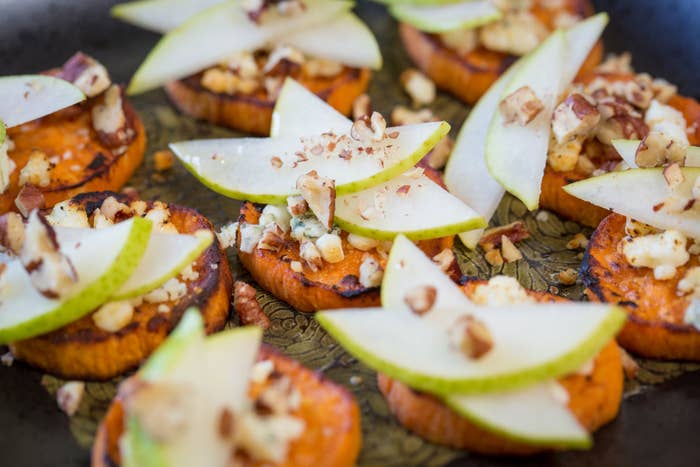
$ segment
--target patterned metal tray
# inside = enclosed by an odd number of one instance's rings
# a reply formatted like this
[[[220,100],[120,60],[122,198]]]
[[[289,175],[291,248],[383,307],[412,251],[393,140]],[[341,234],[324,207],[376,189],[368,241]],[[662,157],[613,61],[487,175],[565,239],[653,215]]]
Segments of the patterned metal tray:
[[[516,461],[522,465],[700,465],[700,449],[696,440],[700,402],[697,391],[700,386],[700,365],[643,361],[637,380],[627,383],[621,416],[596,436],[596,445],[591,452],[551,454]],[[364,443],[358,465],[373,466],[509,465],[514,461],[473,456],[432,445],[405,431],[395,422],[376,386],[375,374],[343,351],[315,322],[312,315],[299,313],[260,289],[259,298],[273,323],[264,340],[351,390],[361,406]],[[77,2],[63,1],[28,1],[20,3],[0,0],[0,26],[14,28],[15,34],[5,37],[0,32],[0,61],[10,64],[7,73],[36,71],[59,64],[76,49],[80,48],[104,61],[118,79],[127,79],[157,37],[115,22],[106,15],[110,1]],[[62,382],[17,363],[11,368],[0,368],[0,466],[88,465],[88,451],[98,424],[116,390],[117,382],[87,384],[86,395],[77,414],[69,419],[59,412],[51,397]],[[162,177],[154,172],[150,155],[175,140],[226,136],[234,133],[180,116],[159,90],[132,100],[147,127],[149,144],[146,160],[130,183],[146,198],[194,206],[219,226],[237,217],[239,203],[219,196],[201,185],[179,165]],[[553,292],[577,300],[583,297],[581,283],[566,287],[557,282],[557,272],[580,265],[579,252],[564,247],[576,232],[591,232],[552,214],[529,213],[519,201],[506,196],[492,222],[495,226],[522,218],[533,237],[519,245],[525,260],[493,269],[479,252],[468,252],[458,244],[457,253],[464,274],[486,278],[498,273],[516,276],[525,287]],[[399,43],[394,23],[380,5],[361,3],[358,10],[380,39],[386,67],[374,77],[370,91],[376,110],[388,114],[397,103],[407,103],[395,79],[409,63]],[[452,123],[454,135],[469,111],[462,103],[442,94],[432,106],[437,114]],[[248,278],[233,253],[229,258],[236,277]],[[36,32],[43,27],[47,35]]]

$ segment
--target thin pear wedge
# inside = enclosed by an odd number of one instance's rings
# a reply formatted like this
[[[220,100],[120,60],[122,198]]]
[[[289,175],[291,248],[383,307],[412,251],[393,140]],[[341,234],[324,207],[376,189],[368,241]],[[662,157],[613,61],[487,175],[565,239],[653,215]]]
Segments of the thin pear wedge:
[[[152,233],[145,253],[139,265],[133,273],[114,295],[113,300],[121,300],[139,296],[159,287],[172,278],[176,276],[188,265],[197,259],[212,243],[214,239],[212,232],[207,230],[200,230],[193,235],[177,234],[168,234],[157,232]]]
[[[85,96],[77,87],[62,79],[44,75],[21,75],[0,77],[0,119],[6,127],[13,127],[44,116],[84,100]]]
[[[490,0],[475,0],[441,5],[429,5],[402,3],[394,3],[389,8],[390,13],[398,20],[412,25],[423,31],[432,33],[475,28],[498,20],[502,17],[502,13]]]
[[[686,202],[693,199],[693,186],[700,176],[700,168],[685,167],[681,169],[684,179],[672,194],[669,188],[661,168],[635,169],[609,173],[604,175],[583,180],[563,187],[567,193],[596,205],[661,229],[675,229],[692,238],[700,238],[700,213],[697,203],[688,209],[684,209]],[[680,202],[681,206],[672,207]]]
[[[149,382],[188,387],[188,402],[184,409],[187,413],[188,421],[182,433],[178,433],[177,442],[164,442],[156,440],[143,430],[137,414],[127,415],[126,453],[129,458],[124,465],[167,465],[171,467],[199,465],[203,467],[225,465],[230,456],[230,444],[218,435],[217,421],[223,409],[227,409],[234,413],[240,411],[246,402],[250,371],[258,352],[262,334],[260,328],[248,327],[223,332],[205,339],[201,320],[191,316],[198,315],[197,311],[189,310],[172,337],[153,355],[156,365],[149,362],[141,376]],[[208,453],[205,460],[201,455],[202,451]]]
[[[192,17],[211,7],[222,3],[227,0],[142,0],[117,4],[110,11],[112,16],[130,24],[159,33],[166,33],[178,27]]]
[[[557,382],[553,380],[532,385],[525,388],[510,391],[473,395],[452,395],[445,397],[444,402],[453,410],[468,419],[477,426],[511,440],[537,446],[555,447],[561,449],[586,449],[591,447],[592,440],[590,435],[564,403],[556,397],[556,392],[567,391]]]
[[[165,35],[150,53],[134,75],[127,90],[129,94],[138,94],[157,88],[170,81],[181,79],[215,64],[236,52],[254,50],[300,29],[306,29],[329,20],[351,9],[353,3],[341,0],[307,0],[305,12],[291,18],[272,19],[259,26],[249,19],[239,2],[228,2],[208,8]]]
[[[322,134],[326,132],[333,132],[339,134],[349,134],[352,126],[353,122],[312,92],[293,79],[288,77],[285,81],[276,102],[273,112],[270,137],[301,137],[313,134]],[[303,118],[299,118],[300,109],[303,109]]]
[[[108,300],[130,276],[137,267],[146,250],[152,226],[150,221],[140,218],[134,218],[105,229],[79,229],[83,232],[78,242],[72,234],[73,241],[62,238],[61,231],[56,232],[61,251],[71,260],[79,279],[61,299],[47,298],[34,288],[25,269],[18,260],[11,261],[0,280],[0,343],[4,344],[42,334],[56,329],[83,316]]]
[[[612,144],[618,153],[630,168],[638,168],[638,166],[635,159],[637,151],[641,142],[640,140],[625,140],[619,139],[612,141]],[[700,147],[694,146],[690,146],[688,147],[684,165],[687,167],[700,167]]]
[[[531,211],[538,207],[542,179],[546,161],[550,132],[551,116],[562,87],[563,66],[566,47],[566,40],[562,31],[556,31],[530,55],[525,58],[520,68],[504,91],[503,98],[523,87],[528,86],[542,103],[543,108],[531,122],[523,126],[516,123],[507,124],[501,112],[495,112],[487,134],[486,163],[491,174],[504,188],[523,202]]]
[[[360,154],[356,143],[349,137],[339,140],[332,151],[313,154],[312,147],[327,148],[323,135],[300,139],[299,137],[272,138],[253,138],[190,141],[170,144],[171,148],[187,169],[205,185],[219,193],[232,198],[270,204],[284,204],[289,196],[297,194],[296,179],[314,169],[321,175],[335,180],[337,196],[356,192],[381,184],[409,170],[450,130],[447,122],[433,122],[428,123],[389,128],[385,131],[395,136],[372,145],[373,155],[368,155],[366,151]],[[343,151],[349,151],[353,158],[347,159]],[[303,160],[296,153],[302,154]]]
[[[449,236],[472,229],[486,227],[486,221],[468,206],[424,175],[417,177],[406,175],[401,175],[381,185],[336,199],[335,222],[342,230],[366,237],[389,241],[401,233],[413,240],[423,240]],[[380,210],[375,207],[377,202],[382,203]],[[366,213],[367,208],[371,207],[371,214]]]

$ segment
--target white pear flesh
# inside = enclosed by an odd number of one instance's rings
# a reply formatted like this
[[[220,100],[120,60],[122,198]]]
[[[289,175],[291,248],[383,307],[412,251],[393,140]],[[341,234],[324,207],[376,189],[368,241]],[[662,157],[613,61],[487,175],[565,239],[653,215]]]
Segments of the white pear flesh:
[[[444,401],[450,408],[483,429],[514,441],[531,445],[564,449],[587,449],[593,444],[588,432],[580,423],[564,402],[557,397],[557,392],[566,394],[566,390],[557,382],[553,380],[510,391],[471,395],[462,395],[454,394],[446,397]]]
[[[179,26],[189,19],[210,7],[220,4],[227,0],[141,0],[115,5],[110,11],[112,16],[128,23],[159,33],[166,33]]]
[[[630,168],[638,168],[636,161],[636,153],[641,143],[641,140],[627,140],[620,139],[611,141],[613,146],[621,157]],[[700,147],[694,146],[688,146],[686,156],[684,163],[685,167],[700,167]]]
[[[114,295],[113,300],[122,300],[139,296],[158,288],[170,279],[176,276],[187,266],[197,259],[212,243],[214,238],[212,232],[208,230],[201,230],[192,235],[152,232],[145,254],[134,272],[119,289]]]
[[[247,403],[250,370],[256,359],[262,334],[260,328],[250,327],[226,331],[207,338],[203,338],[203,326],[199,318],[199,327],[187,332],[173,345],[162,350],[174,355],[156,356],[168,364],[150,368],[145,379],[150,382],[187,386],[189,393],[187,408],[187,421],[182,432],[178,433],[177,438],[167,442],[157,442],[141,429],[127,435],[129,445],[126,450],[133,456],[130,460],[136,465],[152,465],[153,460],[160,460],[172,467],[197,465],[204,467],[225,465],[230,457],[230,443],[219,436],[217,422],[222,411],[227,409],[234,413],[241,411]],[[128,428],[139,425],[138,417],[129,414],[127,422]],[[203,459],[202,452],[208,453]]]
[[[376,39],[371,31],[365,23],[352,13],[346,13],[325,23],[317,25],[311,28],[295,31],[284,37],[281,42],[297,48],[309,57],[317,58],[335,61],[351,67],[366,68],[377,70],[382,67],[382,56]]]
[[[42,334],[59,328],[81,317],[107,301],[129,277],[137,267],[146,249],[152,226],[151,222],[140,218],[135,218],[104,229],[80,229],[81,236],[70,235],[70,240],[62,235],[63,229],[56,232],[61,252],[73,263],[78,279],[68,291],[62,291],[63,298],[57,299],[47,298],[34,288],[27,272],[18,260],[9,261],[6,271],[0,278],[0,343],[4,344]]]
[[[186,77],[216,64],[237,52],[255,50],[296,30],[309,28],[329,20],[347,11],[352,7],[352,3],[338,0],[307,0],[305,4],[307,8],[303,13],[290,18],[274,18],[259,25],[251,20],[238,2],[228,2],[208,8],[165,35],[148,55],[131,80],[127,92],[132,95],[142,93],[159,87],[168,82]]]
[[[10,128],[36,119],[85,100],[84,94],[76,87],[67,81],[54,77],[42,75],[21,75],[0,77],[0,118],[6,127]]]
[[[489,0],[475,0],[441,5],[426,5],[403,3],[395,3],[390,6],[390,13],[398,20],[412,25],[423,31],[432,33],[475,28],[499,20],[502,16],[501,11]]]
[[[401,233],[413,240],[422,240],[454,235],[471,229],[485,227],[486,221],[471,208],[423,174],[419,176],[401,175],[381,185],[336,199],[335,222],[342,230],[366,237],[389,241]],[[375,211],[368,216],[365,210],[370,207]],[[375,207],[377,199],[382,205],[381,210]]]
[[[489,89],[481,98],[469,114],[459,133],[452,152],[445,169],[444,178],[445,184],[450,192],[480,214],[488,221],[494,214],[505,192],[501,184],[492,177],[487,167],[485,159],[487,134],[492,116],[496,113],[503,93],[517,71],[523,60],[519,60],[510,67]],[[483,229],[459,233],[459,238],[468,249],[475,249],[483,233]]]
[[[298,194],[295,183],[300,176],[314,169],[320,175],[335,180],[336,192],[338,196],[363,190],[385,182],[409,170],[449,131],[449,125],[444,121],[387,128],[386,134],[397,133],[395,138],[385,138],[380,142],[370,145],[375,150],[372,156],[354,150],[351,159],[340,158],[341,142],[332,154],[314,156],[309,150],[322,140],[317,136],[310,137],[307,143],[302,143],[298,137],[274,138],[254,138],[199,140],[174,143],[169,146],[190,172],[209,188],[228,197],[270,204],[284,204],[289,196]],[[300,151],[308,157],[307,161],[301,163],[295,154]],[[278,168],[270,161],[278,157],[284,164]]]
[[[333,133],[340,134],[349,134],[352,126],[353,122],[312,92],[293,79],[288,77],[282,86],[273,111],[270,135],[272,137],[301,137],[313,134]],[[303,109],[303,118],[299,118],[300,109]]]
[[[672,193],[668,186],[661,168],[633,169],[610,173],[597,177],[590,178],[562,187],[566,192],[573,196],[614,212],[661,229],[674,229],[692,238],[700,239],[700,212],[696,205],[687,210],[678,212],[668,210],[664,207]],[[693,199],[693,186],[700,175],[700,168],[681,168],[684,180],[672,194],[683,199]]]
[[[531,55],[527,56],[503,94],[502,99],[525,86],[529,86],[544,106],[542,111],[529,123],[523,126],[516,123],[506,123],[500,110],[494,114],[487,136],[486,155],[487,166],[491,174],[504,188],[523,202],[531,211],[538,207],[542,179],[546,162],[550,131],[551,116],[562,87],[563,61],[566,48],[565,36],[560,30],[549,36]]]

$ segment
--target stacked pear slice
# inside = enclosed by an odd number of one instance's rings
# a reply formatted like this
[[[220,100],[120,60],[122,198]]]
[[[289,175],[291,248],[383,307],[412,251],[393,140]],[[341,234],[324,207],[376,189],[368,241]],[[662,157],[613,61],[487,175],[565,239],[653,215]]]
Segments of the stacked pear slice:
[[[33,285],[27,272],[18,259],[11,259],[6,265],[6,269],[0,278],[0,343],[4,344],[50,332],[78,319],[106,302],[136,297],[156,288],[175,276],[202,253],[213,242],[213,234],[207,230],[191,235],[152,233],[152,223],[144,218],[136,217],[103,229],[57,227],[55,231],[60,250],[71,262],[76,272],[77,280],[69,289],[60,291],[60,298],[49,298],[37,291]]]
[[[305,0],[303,12],[289,17],[276,17],[266,18],[258,24],[249,18],[240,1],[146,0],[119,5],[112,10],[113,15],[130,23],[166,34],[137,71],[128,88],[129,94],[138,94],[158,87],[170,81],[180,79],[215,65],[238,52],[253,51],[270,45],[283,44],[289,45],[312,57],[337,61],[349,66],[379,69],[382,65],[382,59],[377,42],[368,27],[358,18],[349,11],[354,4],[344,0]]]
[[[398,20],[412,25],[423,31],[432,33],[475,28],[498,20],[503,17],[501,12],[494,3],[489,0],[471,0],[437,5],[428,5],[416,3],[406,3],[402,2],[392,3],[389,8],[391,14]]]
[[[349,159],[335,155],[315,157],[308,149],[323,142],[323,134],[333,133],[350,141],[352,122],[293,80],[287,79],[280,94],[273,114],[272,137],[217,140],[198,140],[171,144],[171,148],[189,170],[208,187],[226,196],[264,203],[285,204],[288,197],[298,194],[295,183],[299,176],[315,169],[319,175],[334,179],[337,194],[335,222],[346,231],[378,239],[391,239],[402,232],[414,239],[437,238],[484,226],[484,219],[462,202],[420,173],[407,173],[450,129],[445,121],[387,128],[386,133],[392,137],[378,143],[375,150],[356,151]],[[371,218],[361,214],[379,198],[383,205],[382,214]],[[295,163],[299,151],[307,156],[309,161]],[[276,156],[282,163],[281,167],[270,162]],[[383,159],[375,157],[380,151],[385,155]]]
[[[603,12],[577,24],[564,32],[556,32],[537,49],[517,62],[490,88],[473,109],[461,130],[445,172],[445,183],[453,194],[474,208],[487,219],[492,216],[506,190],[517,196],[532,210],[538,206],[543,170],[545,166],[551,119],[552,103],[572,80],[602,32],[609,18]],[[528,86],[539,91],[537,95],[546,98],[548,106],[532,123],[524,127],[504,125],[498,109],[502,99],[521,86]],[[468,248],[475,248],[482,233],[477,231],[460,235],[461,240]]]
[[[404,237],[397,237],[391,252],[382,284],[382,308],[333,310],[316,314],[319,323],[352,354],[371,367],[416,389],[434,394],[459,413],[481,427],[512,439],[537,445],[569,447],[587,447],[590,443],[589,436],[566,407],[555,395],[557,378],[575,371],[591,359],[612,339],[624,323],[625,313],[614,306],[578,303],[520,304],[503,307],[480,307],[471,303],[448,277],[414,245]],[[471,360],[449,345],[447,336],[456,319],[469,313],[484,322],[493,336],[494,346],[490,352],[478,360]],[[433,308],[421,317],[413,313],[404,302],[405,295],[419,286],[433,286],[437,292]]]

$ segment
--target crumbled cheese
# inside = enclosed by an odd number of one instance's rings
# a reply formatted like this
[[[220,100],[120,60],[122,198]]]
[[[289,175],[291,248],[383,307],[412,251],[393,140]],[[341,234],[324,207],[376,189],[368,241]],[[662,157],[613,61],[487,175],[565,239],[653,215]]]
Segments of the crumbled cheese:
[[[583,147],[581,138],[561,143],[557,143],[555,139],[551,138],[550,144],[547,155],[547,160],[548,164],[554,171],[561,172],[567,172],[576,169],[579,162],[581,152]]]
[[[267,359],[256,362],[252,367],[250,371],[250,378],[251,382],[260,384],[266,382],[274,370],[274,361]]]
[[[113,226],[114,222],[103,214],[100,208],[97,208],[93,213],[92,219],[92,223],[94,228],[99,229],[108,227]]]
[[[322,77],[326,78],[335,76],[342,72],[343,68],[343,64],[339,62],[325,59],[316,59],[308,59],[303,63],[302,68],[303,72],[312,77]]]
[[[129,206],[125,204],[120,202],[113,196],[109,196],[104,200],[99,209],[103,216],[104,216],[111,221],[115,221],[116,216],[120,213],[123,213],[127,216],[131,215],[131,210]]]
[[[690,301],[690,303],[684,314],[684,323],[689,324],[700,330],[700,299],[696,298]]]
[[[281,463],[286,459],[289,442],[301,436],[305,428],[304,420],[286,415],[261,417],[249,412],[245,412],[236,418],[236,444],[246,451],[253,459],[275,463]]]
[[[313,242],[307,239],[301,240],[299,253],[300,257],[304,260],[309,268],[313,271],[317,271],[323,264],[323,259],[319,250]]]
[[[659,234],[652,234],[633,238],[627,237],[623,240],[622,251],[629,264],[635,267],[644,267],[653,268],[655,278],[659,280],[665,280],[673,278],[676,273],[676,268],[686,263],[690,257],[686,249],[687,238],[680,232],[675,230],[668,230]]]
[[[540,22],[538,18],[528,11],[517,11],[519,12],[509,13],[500,21],[494,22],[486,25],[480,29],[480,41],[489,50],[511,54],[519,56],[525,55],[533,50],[549,35],[549,31],[545,25]]]
[[[145,214],[144,218],[151,221],[155,230],[164,233],[178,233],[177,228],[170,221],[171,214],[166,204],[159,202],[155,202],[152,208]]]
[[[197,265],[194,263],[190,263],[181,271],[180,276],[183,280],[188,281],[193,281],[198,279],[199,277],[199,272],[192,267]]]
[[[662,133],[675,142],[680,145],[687,148],[689,143],[686,131],[686,122],[682,113],[673,107],[663,104],[656,100],[652,100],[650,105],[645,114],[644,119],[649,128],[650,132],[657,132]]]
[[[283,205],[266,205],[260,215],[258,224],[264,227],[272,223],[276,224],[281,228],[284,233],[289,232],[290,228],[291,215]]]
[[[303,266],[301,262],[299,261],[291,261],[290,264],[290,268],[293,272],[300,273],[303,271]]]
[[[318,238],[315,242],[315,244],[324,260],[330,263],[338,263],[344,259],[344,254],[342,246],[342,241],[339,235],[331,233],[327,233]]]
[[[0,356],[0,363],[4,366],[5,366],[9,367],[13,365],[14,361],[14,356],[11,351],[10,353],[9,351]]]
[[[368,288],[380,286],[382,281],[384,272],[376,259],[372,256],[368,254],[365,254],[359,268],[359,281],[362,286]]]
[[[162,303],[158,305],[157,310],[160,313],[167,313],[171,311],[171,308],[166,304]]]
[[[109,302],[101,306],[92,316],[93,321],[98,328],[108,332],[115,332],[120,330],[130,322],[133,316],[134,308],[129,301],[117,301],[115,302]]]
[[[69,416],[75,415],[79,409],[84,393],[85,387],[85,383],[80,381],[70,381],[61,386],[57,391],[56,398],[59,408]]]
[[[263,73],[270,73],[282,60],[301,65],[305,60],[304,54],[297,49],[288,45],[280,44],[275,47],[270,53],[266,62],[263,68]]]
[[[320,237],[328,231],[312,213],[308,212],[300,216],[296,216],[291,219],[291,237],[297,241],[301,241],[306,238],[313,239]]]
[[[236,243],[236,240],[239,224],[238,222],[232,222],[222,227],[220,231],[216,233],[217,237],[223,248],[235,247]]]
[[[70,200],[66,200],[56,204],[53,208],[50,214],[46,216],[47,221],[54,226],[81,228],[90,228],[90,225],[86,211],[80,206]]]
[[[379,243],[378,240],[354,234],[350,233],[352,234],[348,234],[347,239],[348,243],[354,248],[363,251],[368,251],[374,248],[376,248]]]
[[[26,165],[20,170],[19,177],[19,185],[22,186],[29,184],[41,187],[46,187],[50,184],[51,178],[51,173],[53,166],[44,152],[37,150],[33,150],[30,154]]]
[[[92,118],[93,126],[96,131],[111,134],[116,134],[126,126],[126,116],[124,112],[121,94],[121,89],[116,85],[112,85],[106,92],[104,98],[104,103],[93,106],[92,113]]]
[[[133,213],[138,216],[144,216],[148,207],[147,203],[145,201],[141,200],[137,200],[130,203],[129,206]]]
[[[679,295],[690,295],[691,297],[700,299],[700,266],[696,266],[689,269],[684,276],[679,282],[677,286],[677,291]]]
[[[499,275],[490,279],[487,284],[479,284],[475,289],[471,298],[473,302],[480,305],[493,306],[498,306],[523,303],[534,301],[528,294],[526,289],[522,287],[516,279],[508,276]]]
[[[187,295],[187,285],[176,278],[172,278],[160,287],[151,291],[143,296],[144,301],[151,303],[157,303],[169,301],[176,301]]]
[[[235,94],[238,89],[241,79],[233,73],[227,70],[222,70],[218,68],[209,68],[203,74],[200,83],[206,89],[215,93],[222,94]]]
[[[260,71],[254,56],[252,52],[248,51],[242,51],[234,54],[222,63],[243,78],[247,79],[251,79],[259,77]]]
[[[15,162],[9,157],[8,153],[14,146],[10,138],[6,136],[4,142],[0,146],[0,194],[6,193],[5,192],[10,183],[10,177],[16,166]]]

